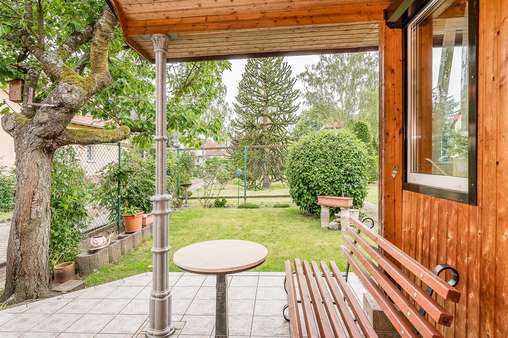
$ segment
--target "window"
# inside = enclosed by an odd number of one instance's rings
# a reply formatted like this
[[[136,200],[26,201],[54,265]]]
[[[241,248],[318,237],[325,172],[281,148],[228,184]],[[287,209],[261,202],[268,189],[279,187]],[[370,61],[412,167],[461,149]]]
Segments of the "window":
[[[469,0],[433,0],[409,22],[407,29],[407,81],[408,87],[406,139],[407,159],[406,188],[447,198],[475,204],[476,200],[476,55],[476,1]]]

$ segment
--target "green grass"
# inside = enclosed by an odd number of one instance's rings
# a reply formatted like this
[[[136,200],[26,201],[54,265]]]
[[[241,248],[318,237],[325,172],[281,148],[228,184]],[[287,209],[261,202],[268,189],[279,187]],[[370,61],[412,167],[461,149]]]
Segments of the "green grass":
[[[6,221],[11,219],[12,215],[12,211],[8,211],[10,212],[0,212],[0,222]]]
[[[212,209],[193,208],[178,210],[172,215],[170,237],[172,252],[182,247],[195,242],[214,239],[241,239],[254,241],[265,245],[269,251],[268,260],[255,271],[284,271],[284,260],[292,258],[335,260],[343,268],[345,260],[341,253],[342,238],[341,233],[320,229],[319,218],[302,215],[296,208],[279,209],[275,208],[247,209]],[[128,255],[124,256],[118,264],[106,266],[85,278],[86,285],[91,286],[123,278],[151,270],[152,266],[151,250],[152,242],[146,242]],[[179,270],[171,263],[170,271]]]

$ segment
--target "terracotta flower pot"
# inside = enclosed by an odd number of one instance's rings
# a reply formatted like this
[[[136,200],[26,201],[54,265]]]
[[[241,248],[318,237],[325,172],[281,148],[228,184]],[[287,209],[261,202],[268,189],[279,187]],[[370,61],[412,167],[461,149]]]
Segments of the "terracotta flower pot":
[[[142,226],[144,227],[153,223],[153,215],[151,214],[143,214]]]
[[[65,282],[69,280],[75,279],[75,262],[73,261],[71,262],[63,262],[54,266],[54,282],[59,284]]]
[[[139,231],[142,229],[143,213],[140,213],[136,215],[125,215],[124,214],[123,219],[125,230],[126,233],[134,233]]]

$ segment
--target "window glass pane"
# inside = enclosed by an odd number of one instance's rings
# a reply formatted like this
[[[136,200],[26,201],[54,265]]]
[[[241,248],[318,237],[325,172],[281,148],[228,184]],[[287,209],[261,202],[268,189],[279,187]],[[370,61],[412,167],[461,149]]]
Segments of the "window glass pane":
[[[469,65],[468,54],[468,1],[463,0],[451,1],[436,1],[420,18],[409,26],[409,73],[408,156],[409,173],[449,176],[464,178],[468,178],[468,151],[469,139],[468,120]]]

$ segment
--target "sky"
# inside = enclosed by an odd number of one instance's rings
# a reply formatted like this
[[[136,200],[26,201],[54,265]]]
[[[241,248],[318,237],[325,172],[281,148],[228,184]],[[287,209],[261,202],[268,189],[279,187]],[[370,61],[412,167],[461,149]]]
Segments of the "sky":
[[[224,72],[223,77],[223,81],[227,88],[226,101],[232,106],[235,101],[235,98],[238,93],[238,85],[242,78],[242,76],[247,60],[248,59],[237,59],[235,60],[231,60],[231,70]],[[285,57],[285,61],[289,63],[292,68],[293,76],[296,76],[304,71],[306,66],[314,64],[319,61],[319,55],[307,55],[305,56],[295,56]],[[302,90],[304,89],[302,81],[297,81],[296,88]]]

